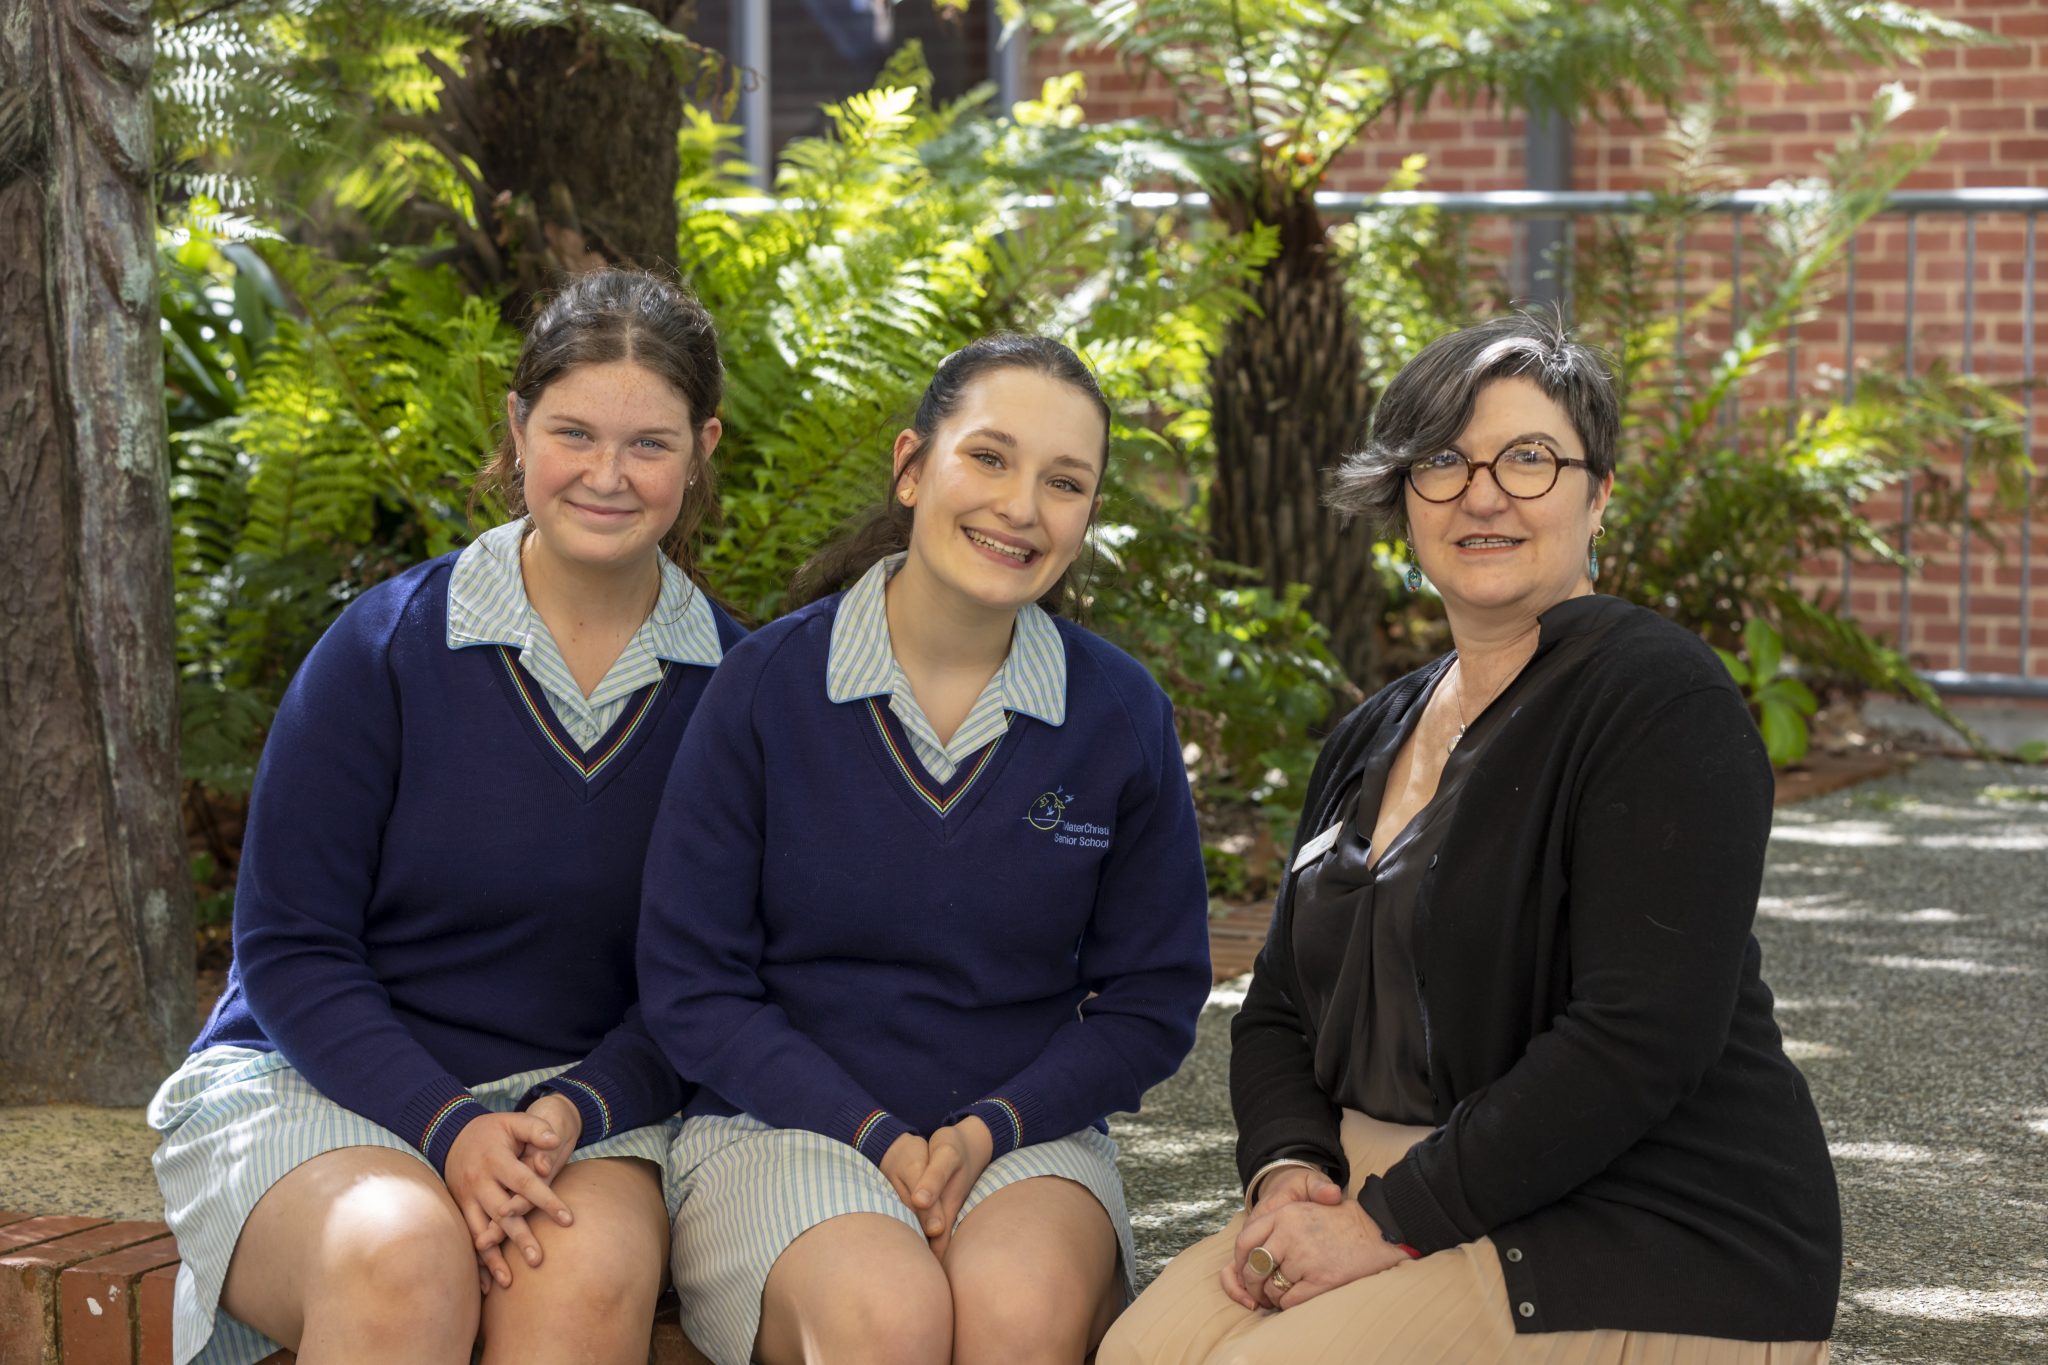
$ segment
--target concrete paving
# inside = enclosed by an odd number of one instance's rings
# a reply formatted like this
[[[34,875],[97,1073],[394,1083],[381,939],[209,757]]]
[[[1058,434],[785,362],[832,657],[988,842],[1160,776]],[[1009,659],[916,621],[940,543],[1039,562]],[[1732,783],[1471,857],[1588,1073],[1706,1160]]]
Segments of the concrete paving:
[[[1847,1261],[1836,1333],[1836,1361],[1984,1365],[2048,1360],[2048,946],[2048,770],[1933,759],[1904,774],[1778,810],[1757,929],[1789,1051],[1808,1076],[1830,1138],[1844,1202]],[[1205,1014],[1195,1054],[1178,1075],[1149,1094],[1143,1113],[1116,1120],[1146,1279],[1179,1247],[1217,1228],[1237,1205],[1227,1093],[1228,1022],[1243,994],[1241,981],[1219,989]]]
[[[1933,759],[1909,772],[1778,811],[1758,929],[1789,1050],[1808,1075],[1832,1142],[1845,1207],[1847,1256],[1835,1359],[1877,1365],[1985,1365],[2048,1360],[2048,943],[2048,770]],[[1178,1075],[1149,1094],[1142,1114],[1117,1118],[1144,1280],[1175,1251],[1220,1226],[1237,1204],[1226,1082],[1229,1020],[1242,996],[1242,981],[1219,988],[1205,1013],[1196,1050]],[[146,1159],[155,1142],[136,1111],[62,1107],[0,1110],[0,1208],[151,1218],[161,1213]]]

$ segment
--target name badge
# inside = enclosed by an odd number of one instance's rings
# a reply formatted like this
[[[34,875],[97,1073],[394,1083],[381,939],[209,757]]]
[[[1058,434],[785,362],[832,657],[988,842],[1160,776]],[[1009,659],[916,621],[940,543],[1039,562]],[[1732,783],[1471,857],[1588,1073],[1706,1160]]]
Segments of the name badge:
[[[1294,859],[1291,870],[1297,872],[1310,863],[1320,858],[1332,848],[1342,832],[1344,822],[1340,819],[1301,847]]]

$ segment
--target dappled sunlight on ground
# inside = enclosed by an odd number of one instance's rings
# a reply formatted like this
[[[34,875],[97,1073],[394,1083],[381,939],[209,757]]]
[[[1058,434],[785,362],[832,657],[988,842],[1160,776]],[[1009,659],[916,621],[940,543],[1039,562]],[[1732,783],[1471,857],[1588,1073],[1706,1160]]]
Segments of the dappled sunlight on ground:
[[[1779,811],[1758,922],[1766,978],[1777,992],[1788,1049],[1809,1078],[1829,1134],[1845,1208],[1847,1260],[1836,1338],[1836,1361],[1990,1364],[2048,1359],[2048,1070],[2041,1029],[2048,1016],[2048,804],[2048,770],[1937,760],[1911,772]]]
[[[1939,759],[1900,775],[1779,810],[1756,928],[1787,1049],[1807,1074],[1831,1142],[1845,1207],[1847,1259],[1834,1349],[1837,1363],[1987,1365],[2048,1360],[2048,932],[2048,771]],[[1229,1017],[1243,1000],[1243,978],[1212,993],[1195,1054],[1181,1074],[1149,1095],[1144,1114],[1114,1121],[1138,1224],[1141,1279],[1148,1279],[1174,1250],[1216,1229],[1238,1206],[1226,1085]]]

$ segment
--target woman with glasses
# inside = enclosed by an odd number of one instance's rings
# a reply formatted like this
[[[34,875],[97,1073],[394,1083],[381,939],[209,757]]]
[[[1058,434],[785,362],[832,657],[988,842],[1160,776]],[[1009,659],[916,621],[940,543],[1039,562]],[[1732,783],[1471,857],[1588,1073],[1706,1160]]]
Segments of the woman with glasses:
[[[1247,1208],[1221,1232],[1181,1254],[1111,1332],[1098,1359],[1129,1362],[1806,1362],[1826,1360],[1841,1265],[1840,1213],[1826,1143],[1804,1079],[1784,1054],[1752,929],[1771,815],[1773,776],[1742,699],[1707,645],[1652,612],[1596,594],[1597,548],[1617,454],[1619,407],[1600,359],[1549,321],[1516,315],[1469,328],[1427,346],[1383,394],[1368,447],[1338,470],[1332,503],[1405,535],[1416,567],[1442,594],[1456,649],[1383,690],[1346,718],[1322,749],[1266,946],[1233,1031],[1231,1089]]]

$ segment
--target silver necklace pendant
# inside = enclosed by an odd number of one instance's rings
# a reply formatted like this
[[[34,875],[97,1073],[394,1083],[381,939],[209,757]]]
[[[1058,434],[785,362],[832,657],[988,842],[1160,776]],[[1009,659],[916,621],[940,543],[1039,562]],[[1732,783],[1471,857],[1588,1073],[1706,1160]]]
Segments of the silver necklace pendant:
[[[1456,735],[1449,740],[1446,747],[1446,753],[1453,752],[1464,737],[1466,732],[1466,727],[1461,724]]]

